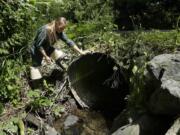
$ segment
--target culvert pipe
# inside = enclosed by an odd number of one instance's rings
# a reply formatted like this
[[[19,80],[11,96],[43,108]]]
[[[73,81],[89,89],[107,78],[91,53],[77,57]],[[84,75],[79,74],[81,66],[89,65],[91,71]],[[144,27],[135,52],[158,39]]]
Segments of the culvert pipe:
[[[123,109],[124,105],[124,98],[127,93],[126,85],[124,77],[122,70],[113,58],[103,53],[93,53],[91,54],[87,54],[80,57],[71,63],[67,71],[70,84],[70,87],[76,91],[78,97],[88,106],[93,109],[107,112],[111,111],[112,112],[117,112]]]

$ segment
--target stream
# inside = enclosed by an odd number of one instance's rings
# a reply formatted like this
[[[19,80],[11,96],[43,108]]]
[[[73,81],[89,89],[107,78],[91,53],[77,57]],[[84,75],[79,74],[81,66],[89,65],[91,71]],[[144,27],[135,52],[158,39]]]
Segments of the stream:
[[[109,133],[109,129],[112,122],[109,118],[109,120],[106,118],[99,112],[76,109],[75,111],[70,114],[67,115],[55,121],[53,127],[62,135],[108,135]]]

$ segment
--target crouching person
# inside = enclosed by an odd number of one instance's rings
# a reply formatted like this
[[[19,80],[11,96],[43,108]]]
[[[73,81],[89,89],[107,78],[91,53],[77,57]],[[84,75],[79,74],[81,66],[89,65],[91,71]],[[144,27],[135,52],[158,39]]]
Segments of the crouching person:
[[[32,62],[32,66],[30,68],[30,75],[31,81],[40,80],[41,80],[42,76],[38,68],[40,65],[41,67],[42,60],[45,59],[46,63],[50,64],[52,61],[53,60],[55,61],[57,65],[58,65],[64,70],[66,70],[66,67],[63,66],[61,62],[65,56],[65,55],[62,51],[55,48],[53,46],[58,40],[62,40],[63,41],[69,46],[74,49],[77,53],[81,54],[83,55],[90,51],[83,51],[77,47],[73,41],[69,39],[68,38],[65,33],[64,30],[66,28],[67,24],[66,18],[62,17],[60,17],[43,26],[38,29],[34,40],[31,49]]]

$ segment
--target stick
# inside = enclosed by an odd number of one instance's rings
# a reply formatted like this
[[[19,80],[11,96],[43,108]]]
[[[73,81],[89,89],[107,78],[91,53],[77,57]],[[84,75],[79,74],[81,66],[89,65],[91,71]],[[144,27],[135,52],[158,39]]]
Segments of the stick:
[[[55,101],[63,89],[66,83],[67,83],[67,79],[66,78],[63,84],[62,84],[60,89],[59,89],[57,94],[56,95],[53,100],[54,103]],[[53,103],[49,108],[49,110],[51,110],[53,106]]]
[[[60,89],[59,89],[57,94],[54,98],[54,102],[55,101],[61,92],[67,82],[67,80],[66,78],[63,84],[62,84]]]

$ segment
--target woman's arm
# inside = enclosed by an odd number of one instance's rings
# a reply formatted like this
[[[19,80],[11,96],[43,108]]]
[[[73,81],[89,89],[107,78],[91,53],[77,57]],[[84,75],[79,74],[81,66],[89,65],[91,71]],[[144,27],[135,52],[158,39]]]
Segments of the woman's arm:
[[[45,45],[47,41],[48,43],[47,36],[47,31],[45,26],[40,27],[37,31],[36,36],[34,40],[34,46],[37,47],[35,48],[39,50],[45,59],[47,63],[51,63],[51,59],[47,54],[43,47],[44,43]]]
[[[60,37],[67,45],[72,47],[76,52],[82,55],[83,55],[89,52],[90,51],[84,51],[78,48],[78,47],[72,40],[68,39],[67,35],[63,32],[60,34]]]
[[[83,55],[87,53],[88,53],[88,51],[84,51],[80,49],[79,49],[77,45],[74,45],[72,46],[75,51],[80,54]]]
[[[46,54],[45,50],[41,48],[40,51],[41,53],[44,57],[47,63],[51,63],[51,58]]]

